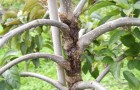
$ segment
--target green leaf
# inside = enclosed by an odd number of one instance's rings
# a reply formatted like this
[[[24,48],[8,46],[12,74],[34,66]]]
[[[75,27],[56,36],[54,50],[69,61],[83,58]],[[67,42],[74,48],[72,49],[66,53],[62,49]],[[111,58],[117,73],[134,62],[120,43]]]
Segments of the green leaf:
[[[129,9],[129,5],[127,0],[113,0],[117,3],[115,4],[125,9]]]
[[[102,61],[102,62],[106,64],[110,64],[114,62],[112,57],[108,56],[105,56]]]
[[[140,9],[135,9],[133,12],[134,16],[133,14],[133,17],[138,17],[140,14]]]
[[[119,79],[120,75],[121,67],[122,67],[122,63],[118,62],[116,62],[111,65],[111,69],[110,70],[113,75],[116,79]]]
[[[93,13],[94,11],[107,6],[114,5],[116,4],[113,2],[106,1],[102,1],[100,2],[99,2],[93,5],[89,11],[88,13],[89,15]]]
[[[22,39],[23,37],[25,44],[26,42],[27,47],[30,47],[31,45],[32,39],[29,33],[29,31],[25,31],[27,32],[24,32],[22,36],[23,36]]]
[[[2,19],[2,23],[5,23],[6,20],[10,18],[16,18],[17,16],[17,12],[13,11],[6,11],[4,15],[3,13]]]
[[[133,31],[134,36],[136,36],[139,40],[140,38],[140,31],[138,27],[136,27]]]
[[[134,46],[135,42],[135,38],[130,34],[126,34],[128,35],[125,35],[121,37],[121,41],[125,46],[130,47]]]
[[[35,58],[37,59],[33,59],[32,61],[36,69],[37,68],[38,68],[40,64],[39,58]]]
[[[1,80],[0,83],[0,90],[13,90],[8,84],[8,82],[7,84],[5,80]]]
[[[91,68],[89,71],[92,77],[94,77],[96,79],[99,75],[99,70],[96,66],[96,68],[93,69],[95,70],[91,70]]]
[[[89,61],[86,60],[86,61],[83,66],[82,69],[83,73],[86,74],[88,74],[86,73],[90,70],[91,66],[91,63],[90,65]]]
[[[42,42],[43,44],[42,37],[41,35],[36,35],[34,39],[35,42],[37,46],[37,48],[39,51],[42,47]]]
[[[18,51],[13,50],[9,50],[9,51],[5,53],[5,54],[2,58],[0,64],[0,66],[2,66],[8,62],[13,58],[19,57],[17,56],[19,55]]]
[[[19,72],[17,67],[15,66],[16,67],[12,67],[12,68],[8,70],[3,73],[3,76],[7,83],[14,89],[19,89],[20,87],[20,77]]]
[[[99,25],[103,24],[113,16],[111,15],[107,15],[109,16],[106,16],[100,20],[101,21],[97,24]]]
[[[113,44],[119,40],[121,35],[123,35],[125,31],[121,30],[116,30],[111,36],[109,42],[109,46],[113,46],[111,45]]]
[[[27,50],[28,48],[25,42],[22,42],[20,47],[21,51],[21,52],[23,55],[27,53]]]
[[[133,46],[132,46],[128,49],[125,51],[125,55],[128,56],[137,56],[138,53],[139,55],[140,49],[140,43],[134,43]]]
[[[26,2],[25,6],[23,10],[23,12],[27,11],[29,13],[35,6],[39,4],[38,0],[26,0]]]
[[[90,55],[84,54],[85,57],[88,62],[92,64],[94,60],[94,56],[92,55]]]
[[[4,58],[11,57],[9,56],[14,56],[18,55],[18,51],[14,50],[9,50],[8,53],[7,51],[3,57]]]
[[[135,63],[137,63],[135,67],[136,69],[140,71],[140,60],[136,60],[138,61]]]
[[[136,9],[140,9],[140,1],[138,0],[134,5],[135,10]]]
[[[112,50],[111,50],[108,48],[104,48],[102,49],[97,53],[100,55],[112,56],[116,56],[115,55]]]
[[[130,70],[135,68],[137,64],[137,60],[129,60],[129,62],[127,64],[128,69],[130,69]]]
[[[132,72],[128,71],[124,71],[123,73],[124,77],[128,82],[130,87],[134,90],[139,90],[140,83],[138,79],[136,78]]]
[[[124,15],[130,16],[133,11],[133,7],[132,7],[128,9],[123,9],[123,12],[126,14]]]
[[[117,15],[121,12],[120,11],[119,9],[114,9],[116,10],[113,10],[106,15],[106,16],[102,18],[98,24],[99,25],[103,24],[104,23],[112,17]]]

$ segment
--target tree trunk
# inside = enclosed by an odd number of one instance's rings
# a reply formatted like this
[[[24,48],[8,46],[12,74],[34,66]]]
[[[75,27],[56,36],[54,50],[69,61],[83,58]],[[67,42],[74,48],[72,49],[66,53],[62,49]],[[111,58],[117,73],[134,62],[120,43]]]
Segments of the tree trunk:
[[[63,37],[64,47],[65,51],[67,55],[67,60],[70,64],[71,69],[70,70],[66,70],[66,78],[68,85],[70,89],[71,90],[71,88],[76,82],[81,81],[82,81],[81,72],[81,52],[77,42],[78,40],[78,32],[79,30],[77,18],[73,17],[72,17],[70,21],[66,16],[61,14],[60,17],[61,21],[69,26],[70,30],[69,35],[67,37]]]

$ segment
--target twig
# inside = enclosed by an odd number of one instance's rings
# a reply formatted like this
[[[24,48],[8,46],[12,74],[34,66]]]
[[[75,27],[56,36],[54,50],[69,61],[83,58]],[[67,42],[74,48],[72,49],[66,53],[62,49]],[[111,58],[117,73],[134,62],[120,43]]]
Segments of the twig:
[[[46,19],[38,19],[33,21],[32,21],[28,23],[18,27],[12,30],[6,34],[1,37],[3,38],[0,38],[0,48],[11,38],[17,34],[18,34],[30,29],[31,28],[44,25],[48,25],[55,26],[60,28],[64,35],[67,34],[68,30],[69,32],[69,28],[66,24],[52,20]]]
[[[79,17],[79,15],[80,15],[85,4],[87,0],[81,0],[74,10],[73,14],[75,17]]]
[[[6,70],[17,64],[21,62],[29,59],[40,58],[46,58],[53,59],[51,60],[62,66],[65,68],[69,67],[67,64],[65,67],[66,62],[62,56],[48,54],[38,53],[30,53],[32,54],[27,54],[18,58],[15,59],[8,63],[2,67],[0,69],[0,74],[4,73]]]
[[[86,47],[87,46],[94,40],[101,35],[107,32],[115,29],[119,27],[126,26],[140,26],[140,19],[136,18],[122,17],[124,18],[120,18],[106,23],[98,27],[91,31],[86,34],[85,34],[79,39],[79,43],[81,50],[84,50]]]
[[[43,17],[43,19],[46,19],[49,15],[49,14],[48,10],[47,10]]]
[[[65,87],[57,81],[42,75],[36,73],[28,72],[24,72],[19,75],[22,77],[34,77],[40,79],[49,83],[56,87],[57,89],[64,90],[69,90],[67,89],[69,88]]]
[[[89,89],[94,88],[98,90],[106,90],[106,88],[104,87],[99,83],[95,81],[90,81],[84,82],[86,81],[79,81],[81,82],[77,82],[77,83],[73,85],[72,90],[78,90],[85,89]]]
[[[78,34],[79,34],[79,39],[83,34],[84,36],[84,34],[86,31],[86,29],[81,29]]]
[[[103,71],[96,79],[97,82],[99,82],[106,76],[110,69],[110,65],[108,65]],[[121,61],[126,57],[125,54],[123,54],[119,56],[116,60],[116,62],[120,62]]]

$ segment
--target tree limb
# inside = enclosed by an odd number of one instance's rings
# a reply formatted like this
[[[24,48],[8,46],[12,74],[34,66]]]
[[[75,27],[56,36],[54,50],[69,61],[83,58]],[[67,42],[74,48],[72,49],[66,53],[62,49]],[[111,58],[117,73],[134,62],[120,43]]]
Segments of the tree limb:
[[[60,14],[62,14],[66,15],[66,17],[70,20],[71,19],[73,15],[72,10],[72,0],[60,0]]]
[[[0,68],[0,74],[4,73],[6,70],[17,64],[21,62],[29,59],[40,58],[48,58],[53,60],[51,61],[53,61],[65,68],[68,68],[69,67],[69,63],[68,65],[67,63],[62,56],[48,54],[38,53],[30,53],[32,54],[27,54],[18,58],[15,59],[8,63],[4,66]]]
[[[28,72],[24,72],[19,75],[22,77],[34,77],[40,79],[49,83],[56,87],[57,89],[64,90],[69,90],[67,89],[69,88],[65,87],[57,81],[42,75],[36,73]]]
[[[101,84],[96,81],[90,81],[84,82],[86,81],[79,81],[81,82],[77,82],[77,83],[73,85],[72,90],[79,90],[83,89],[81,90],[85,89],[89,89],[94,88],[98,90],[106,90],[106,88],[101,85]]]
[[[86,47],[87,46],[94,40],[101,35],[107,32],[115,29],[119,27],[126,26],[131,26],[129,25],[134,26],[140,26],[140,19],[136,18],[135,18],[123,17],[125,18],[121,18],[111,21],[110,21],[98,27],[84,35],[80,38],[78,43],[79,43],[81,50],[84,50]]]
[[[106,76],[110,69],[110,65],[108,65],[103,71],[96,79],[97,82],[99,82]],[[121,61],[126,57],[125,54],[123,54],[119,56],[116,60],[116,62],[120,62]]]
[[[6,34],[1,37],[0,40],[0,48],[11,38],[17,34],[21,33],[31,28],[44,25],[48,25],[55,26],[60,28],[64,35],[67,34],[68,30],[69,32],[69,28],[66,24],[52,20],[46,19],[38,19],[33,21],[32,21],[28,23],[18,27],[12,30]]]
[[[60,34],[59,29],[57,27],[51,26],[52,36],[53,42],[53,46],[55,55],[59,55],[62,56],[62,48]],[[58,0],[47,0],[48,2],[49,15],[51,20],[54,20],[59,21],[58,16],[57,1]],[[58,80],[61,84],[66,85],[65,74],[64,75],[64,70],[60,65],[56,65],[57,72]]]
[[[81,13],[83,8],[86,3],[87,0],[81,0],[74,10],[73,14],[74,14],[75,17],[79,17],[79,16]]]

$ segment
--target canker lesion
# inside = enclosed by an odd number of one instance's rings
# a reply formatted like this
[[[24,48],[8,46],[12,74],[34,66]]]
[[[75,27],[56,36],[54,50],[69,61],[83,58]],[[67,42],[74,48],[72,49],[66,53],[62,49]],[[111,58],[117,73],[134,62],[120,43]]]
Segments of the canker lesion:
[[[66,59],[70,64],[71,69],[69,70],[65,70],[66,72],[66,79],[69,86],[70,87],[72,87],[73,84],[79,81],[82,81],[81,72],[81,52],[79,47],[77,43],[78,41],[78,35],[79,29],[78,22],[77,18],[73,17],[69,20],[65,15],[61,14],[58,16],[60,16],[60,20],[64,23],[68,25],[70,29],[69,35],[67,37],[63,37],[64,47],[65,51],[67,55],[67,58]]]

